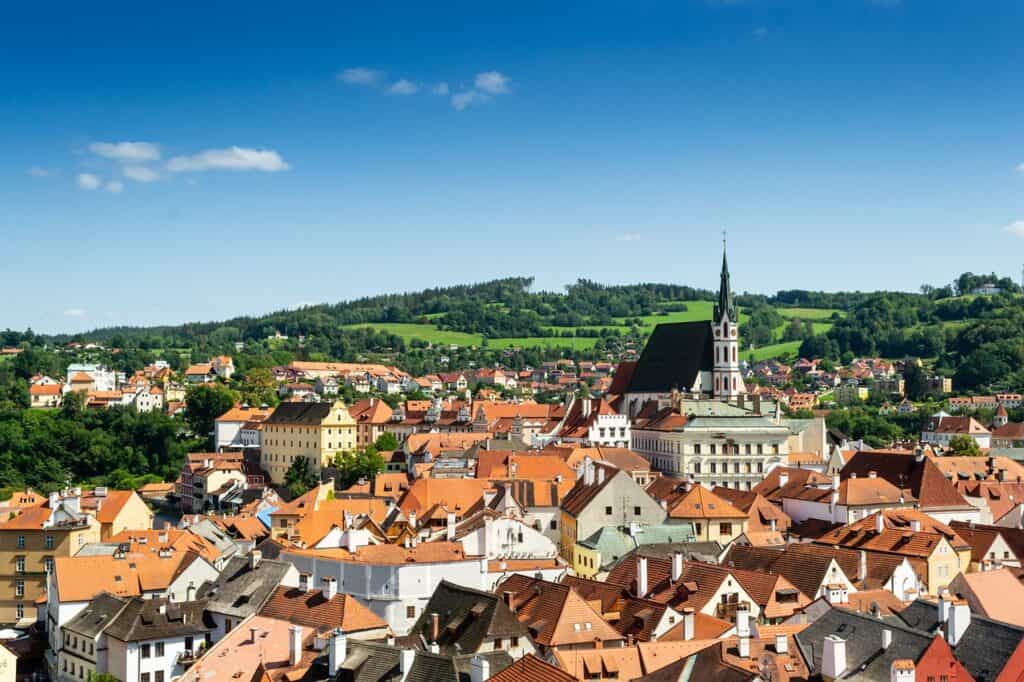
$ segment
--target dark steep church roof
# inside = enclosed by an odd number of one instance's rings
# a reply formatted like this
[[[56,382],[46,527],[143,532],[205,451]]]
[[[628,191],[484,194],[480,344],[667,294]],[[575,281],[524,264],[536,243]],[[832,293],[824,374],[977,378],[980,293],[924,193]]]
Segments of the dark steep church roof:
[[[691,321],[656,325],[634,369],[628,391],[632,393],[664,393],[676,388],[685,391],[694,385],[701,371],[711,371],[713,367],[713,339],[710,321]]]

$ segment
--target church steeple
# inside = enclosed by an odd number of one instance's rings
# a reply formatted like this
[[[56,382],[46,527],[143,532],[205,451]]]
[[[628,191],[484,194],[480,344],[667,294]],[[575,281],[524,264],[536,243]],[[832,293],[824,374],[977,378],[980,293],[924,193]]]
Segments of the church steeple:
[[[738,322],[731,291],[730,276],[728,268],[724,236],[723,238],[723,258],[720,279],[720,285],[717,302],[714,308],[714,321],[719,324],[723,318],[726,314],[731,322]]]

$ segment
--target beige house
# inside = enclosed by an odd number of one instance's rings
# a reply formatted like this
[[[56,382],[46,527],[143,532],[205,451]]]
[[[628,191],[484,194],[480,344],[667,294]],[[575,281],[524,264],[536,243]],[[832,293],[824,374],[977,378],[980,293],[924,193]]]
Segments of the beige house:
[[[700,484],[664,477],[655,480],[646,488],[647,492],[655,498],[663,501],[668,512],[668,523],[689,523],[693,525],[696,541],[716,541],[725,546],[747,531],[749,518],[747,514]]]
[[[306,458],[311,472],[319,473],[322,468],[331,464],[336,453],[356,451],[357,447],[357,424],[342,401],[331,403],[286,402],[279,405],[263,424],[261,463],[270,476],[273,484],[278,485],[284,483],[286,471],[298,458]]]

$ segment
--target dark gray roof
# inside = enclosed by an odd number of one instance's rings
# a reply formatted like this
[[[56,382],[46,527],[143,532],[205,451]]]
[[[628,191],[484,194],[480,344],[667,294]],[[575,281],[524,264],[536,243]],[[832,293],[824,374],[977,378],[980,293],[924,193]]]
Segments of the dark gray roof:
[[[967,669],[977,682],[990,682],[997,677],[1024,637],[1024,628],[994,620],[972,613],[969,626],[953,650],[956,657]],[[931,633],[937,632],[939,628],[937,605],[918,599],[897,615],[909,626]]]
[[[900,627],[867,615],[830,607],[805,629],[794,636],[802,654],[814,673],[821,673],[823,642],[826,636],[835,634],[846,641],[847,669],[840,679],[854,679],[860,681],[889,682],[892,662],[899,659],[919,660],[933,638],[930,634],[904,626]],[[882,649],[882,633],[888,629],[892,634],[892,644],[886,649]]]
[[[399,681],[408,682],[469,682],[473,654],[454,656],[439,655],[423,651],[416,651],[412,667],[404,678],[401,669],[401,649],[383,644],[349,639],[346,659],[336,679],[357,682]],[[503,651],[479,653],[489,661],[491,675],[499,672],[512,663],[511,657]]]
[[[485,640],[498,637],[505,638],[513,636],[529,637],[528,631],[501,599],[493,593],[467,588],[442,580],[434,592],[411,631],[423,647],[431,643],[431,614],[437,613],[439,622],[439,636],[437,642],[442,654],[453,655],[479,652]]]
[[[230,559],[217,580],[205,583],[198,591],[198,598],[207,600],[210,611],[234,617],[242,618],[258,612],[281,583],[292,564],[289,562],[263,558],[254,570],[250,568],[249,556],[238,556]]]
[[[674,552],[681,551],[685,560],[704,561],[710,563],[716,563],[724,548],[717,541],[699,541],[701,542],[659,543],[643,544],[639,548],[631,551],[623,557],[622,562],[632,557],[638,552],[643,556],[658,558],[671,558]]]
[[[710,321],[693,321],[656,325],[635,367],[628,391],[633,393],[642,392],[667,392],[674,388],[685,390],[693,385],[701,371],[710,371],[713,366],[713,339]]]
[[[332,404],[328,402],[317,403],[297,402],[284,402],[277,406],[271,414],[265,421],[266,424],[290,424],[319,425],[331,410]]]
[[[87,604],[85,608],[63,626],[68,629],[82,636],[89,638],[94,638],[100,634],[128,604],[128,599],[123,599],[105,592],[97,596]]]
[[[171,603],[165,598],[150,599],[132,598],[125,607],[106,629],[106,634],[124,642],[141,641],[203,634],[214,629],[215,625],[205,612],[206,603],[202,601]]]

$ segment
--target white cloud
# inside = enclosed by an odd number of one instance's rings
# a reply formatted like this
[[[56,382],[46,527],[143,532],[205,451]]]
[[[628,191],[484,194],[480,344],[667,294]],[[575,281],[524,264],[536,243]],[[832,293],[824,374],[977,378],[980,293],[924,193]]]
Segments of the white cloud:
[[[105,188],[108,192],[113,193],[120,193],[123,189],[124,186],[122,181],[116,180],[112,180],[107,183]]]
[[[452,95],[451,100],[451,104],[456,110],[461,111],[471,105],[484,100],[485,98],[482,94],[474,90],[469,90]]]
[[[445,96],[449,94],[449,86],[447,82],[441,82],[436,85],[432,90],[433,94]]]
[[[477,90],[494,95],[508,93],[509,78],[497,71],[480,72],[476,75],[474,83]]]
[[[1023,174],[1024,174],[1024,163],[1020,163],[1016,168],[1017,171]]]
[[[266,172],[276,172],[286,170],[290,167],[275,150],[258,150],[233,146],[225,149],[209,149],[190,156],[180,156],[170,159],[167,163],[167,171],[174,172],[203,171],[216,169],[245,171],[254,170]]]
[[[86,311],[82,308],[69,308],[64,311],[63,315],[67,317],[78,318],[82,318],[86,316]]]
[[[625,242],[633,242],[640,241],[641,237],[638,233],[624,233],[616,236],[614,241]]]
[[[1003,231],[1020,237],[1024,237],[1024,220],[1017,220],[1004,227]]]
[[[47,177],[51,176],[54,172],[49,169],[40,167],[31,167],[28,172],[30,176],[37,177]]]
[[[390,94],[403,95],[410,95],[414,94],[419,90],[419,86],[412,82],[406,79],[400,79],[391,86],[388,91]]]
[[[375,86],[384,78],[385,74],[383,71],[362,67],[346,68],[338,75],[338,79],[342,82],[353,85]]]
[[[77,183],[80,188],[88,190],[94,190],[99,188],[101,184],[100,180],[97,176],[90,173],[80,173],[77,177]]]
[[[160,145],[147,142],[119,142],[115,143],[101,142],[94,142],[89,145],[89,150],[99,156],[125,162],[151,161],[161,159]]]
[[[148,183],[157,180],[160,176],[158,172],[148,167],[142,166],[128,166],[123,169],[123,174],[129,179],[139,182]]]

